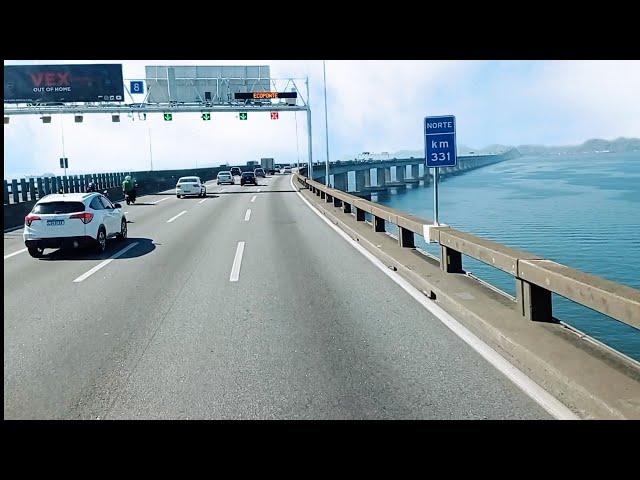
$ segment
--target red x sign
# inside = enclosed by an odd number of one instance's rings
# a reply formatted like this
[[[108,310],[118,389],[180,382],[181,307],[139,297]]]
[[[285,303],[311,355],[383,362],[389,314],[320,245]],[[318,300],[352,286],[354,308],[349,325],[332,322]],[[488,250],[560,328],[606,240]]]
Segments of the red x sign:
[[[278,117],[278,112],[271,112],[271,118],[272,120],[276,120],[280,117]]]

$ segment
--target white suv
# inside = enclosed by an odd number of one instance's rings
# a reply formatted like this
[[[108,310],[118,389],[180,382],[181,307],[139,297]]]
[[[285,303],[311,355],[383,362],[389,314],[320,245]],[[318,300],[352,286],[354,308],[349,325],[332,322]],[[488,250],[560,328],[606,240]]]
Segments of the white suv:
[[[81,246],[93,245],[99,254],[106,250],[106,239],[113,237],[123,240],[127,238],[127,222],[119,203],[113,204],[105,195],[95,193],[52,194],[48,195],[37,202],[30,213],[26,216],[23,237],[30,256],[37,258],[42,256],[45,248],[57,248],[70,247],[77,248]]]
[[[178,181],[176,185],[176,194],[177,198],[189,195],[195,195],[199,197],[206,197],[206,187],[199,177],[181,177]]]

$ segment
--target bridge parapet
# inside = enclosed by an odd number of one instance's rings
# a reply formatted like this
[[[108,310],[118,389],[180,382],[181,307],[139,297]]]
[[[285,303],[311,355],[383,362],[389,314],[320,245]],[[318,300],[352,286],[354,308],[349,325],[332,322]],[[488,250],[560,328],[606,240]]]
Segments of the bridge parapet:
[[[516,282],[516,300],[520,314],[524,319],[541,322],[557,322],[552,313],[551,293],[555,293],[633,327],[640,328],[640,291],[557,263],[534,254],[516,249],[445,226],[433,228],[433,221],[408,214],[324,185],[298,174],[294,174],[297,182],[317,195],[325,198],[327,202],[343,208],[346,213],[354,212],[358,221],[365,221],[365,212],[373,217],[372,226],[375,232],[385,232],[385,221],[395,225],[399,228],[398,241],[401,247],[414,248],[414,235],[424,236],[426,242],[438,242],[441,248],[440,267],[445,273],[464,273],[462,266],[462,254],[466,255],[512,275]]]

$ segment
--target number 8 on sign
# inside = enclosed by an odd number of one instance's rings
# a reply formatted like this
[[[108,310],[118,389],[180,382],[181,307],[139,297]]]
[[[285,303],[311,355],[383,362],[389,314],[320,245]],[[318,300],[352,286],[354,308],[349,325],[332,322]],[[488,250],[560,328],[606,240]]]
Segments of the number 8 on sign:
[[[271,119],[273,120],[277,120],[278,118],[278,112],[271,112]]]

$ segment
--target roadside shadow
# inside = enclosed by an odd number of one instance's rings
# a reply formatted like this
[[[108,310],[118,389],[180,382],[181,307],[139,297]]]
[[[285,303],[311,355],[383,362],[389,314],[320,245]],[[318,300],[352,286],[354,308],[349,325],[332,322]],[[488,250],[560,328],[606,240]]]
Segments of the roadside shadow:
[[[155,243],[152,239],[131,237],[124,241],[120,241],[113,239],[108,240],[106,250],[103,254],[98,254],[92,251],[91,247],[81,248],[67,248],[54,250],[40,258],[39,260],[44,261],[79,260],[105,260],[132,244],[137,244],[114,260],[140,257],[151,253],[159,243]]]

